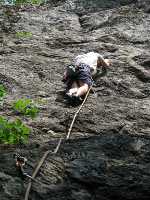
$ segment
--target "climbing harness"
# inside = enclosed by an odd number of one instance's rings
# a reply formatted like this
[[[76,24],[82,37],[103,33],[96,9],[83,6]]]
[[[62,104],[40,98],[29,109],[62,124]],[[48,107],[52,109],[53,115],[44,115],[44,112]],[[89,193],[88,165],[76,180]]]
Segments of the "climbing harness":
[[[25,199],[23,200],[28,200],[30,191],[32,185],[32,181],[30,180],[36,180],[33,178],[35,178],[40,168],[44,162],[48,155],[48,154],[52,153],[53,155],[57,154],[58,151],[62,143],[63,139],[64,138],[60,138],[56,147],[53,152],[49,150],[45,152],[38,164],[33,173],[28,184],[28,186],[26,190],[25,197]],[[65,140],[68,140],[70,137],[71,132],[75,121],[78,114],[82,108],[86,101],[88,97],[89,93],[92,88],[92,86],[90,86],[82,103],[79,108],[76,112],[74,116],[70,126],[66,137]]]
[[[74,79],[72,80],[76,79],[79,73],[79,71],[78,67],[72,64],[73,65],[68,65],[66,68],[65,73],[63,77],[62,81],[65,82],[69,79],[69,80],[72,79],[70,80]]]

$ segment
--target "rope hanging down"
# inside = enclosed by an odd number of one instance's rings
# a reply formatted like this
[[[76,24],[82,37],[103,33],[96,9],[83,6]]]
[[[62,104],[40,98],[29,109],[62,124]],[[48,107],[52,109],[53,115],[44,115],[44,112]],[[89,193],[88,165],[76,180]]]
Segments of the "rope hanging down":
[[[27,189],[26,188],[25,199],[23,200],[28,200],[30,191],[32,185],[32,181],[31,180],[35,180],[34,179],[36,176],[40,168],[44,162],[47,157],[49,153],[56,154],[58,151],[61,145],[63,138],[60,138],[56,147],[54,151],[53,152],[49,150],[45,152],[38,164],[33,173],[31,178],[29,177],[30,179],[30,181],[29,181]],[[74,116],[68,131],[66,138],[67,141],[70,137],[71,132],[75,121],[78,114],[82,108],[86,101],[88,97],[89,93],[92,88],[92,86],[89,87],[91,88],[89,88],[83,101],[79,108],[76,112]]]
[[[41,159],[38,164],[33,173],[32,177],[33,181],[36,176],[40,168],[44,162],[50,152],[54,154],[56,154],[58,152],[62,139],[63,138],[60,138],[58,143],[54,151],[54,152],[49,151],[51,150],[46,151]],[[25,200],[28,200],[29,195],[32,183],[31,178],[30,181],[29,181],[25,196]]]
[[[73,126],[76,118],[78,114],[82,108],[87,99],[88,96],[90,91],[92,88],[92,87],[91,85],[87,92],[85,97],[82,103],[77,111],[74,116],[71,124],[66,138],[68,140],[70,136],[72,129]]]

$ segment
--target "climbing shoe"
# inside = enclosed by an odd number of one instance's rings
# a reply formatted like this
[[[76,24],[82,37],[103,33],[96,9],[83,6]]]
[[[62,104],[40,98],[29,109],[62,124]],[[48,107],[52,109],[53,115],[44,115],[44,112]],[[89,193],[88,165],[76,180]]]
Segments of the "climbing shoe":
[[[73,104],[73,99],[71,94],[67,93],[66,93],[64,97],[65,102],[64,100],[64,102],[71,105]]]
[[[64,97],[64,98],[68,100],[72,99],[72,95],[70,93],[66,93]]]
[[[74,96],[72,96],[72,100],[75,106],[76,105],[80,105],[82,103],[83,99],[79,96],[72,95]]]

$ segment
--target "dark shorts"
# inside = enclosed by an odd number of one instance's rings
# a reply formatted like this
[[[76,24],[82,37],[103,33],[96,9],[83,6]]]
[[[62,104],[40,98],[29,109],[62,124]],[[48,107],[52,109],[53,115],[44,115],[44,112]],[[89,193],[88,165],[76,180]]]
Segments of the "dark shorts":
[[[77,67],[79,67],[79,72],[78,76],[76,80],[80,80],[84,83],[85,83],[89,86],[91,86],[93,82],[93,81],[90,70],[90,66],[85,64],[81,64]]]
[[[80,80],[84,83],[85,83],[89,86],[91,86],[93,83],[93,81],[90,70],[90,66],[85,64],[80,64],[77,68],[77,76],[75,77],[69,77],[69,75],[65,81],[64,81],[67,86],[67,89],[70,89],[74,81],[76,81]]]

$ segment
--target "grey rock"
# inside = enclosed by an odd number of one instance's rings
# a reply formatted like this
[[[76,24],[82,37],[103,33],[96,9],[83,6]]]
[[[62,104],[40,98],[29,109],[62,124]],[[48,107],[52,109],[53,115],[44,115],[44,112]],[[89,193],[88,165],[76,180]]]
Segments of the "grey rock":
[[[73,200],[77,199],[84,200],[110,200],[114,199],[129,200],[148,200],[150,195],[150,172],[149,168],[150,152],[150,103],[149,99],[150,93],[150,49],[150,28],[149,1],[120,0],[112,1],[91,0],[86,1],[70,0],[57,0],[38,6],[24,6],[20,7],[10,6],[1,6],[0,11],[0,83],[4,84],[8,91],[3,106],[0,110],[0,114],[10,118],[17,117],[12,111],[12,104],[16,99],[29,96],[39,105],[40,112],[37,118],[33,120],[22,118],[24,122],[32,128],[28,143],[24,145],[0,146],[0,200],[23,200],[27,185],[28,179],[22,176],[15,166],[13,154],[17,152],[29,159],[25,169],[31,176],[35,167],[46,150],[54,150],[60,137],[65,137],[77,107],[70,107],[64,103],[64,86],[61,80],[66,65],[70,64],[76,55],[91,51],[99,52],[106,58],[110,58],[113,65],[109,68],[107,76],[97,79],[93,88],[94,92],[91,92],[73,127],[71,139],[63,142],[57,155],[49,155],[42,166],[31,189],[29,199],[36,200],[53,200],[60,199]]]

